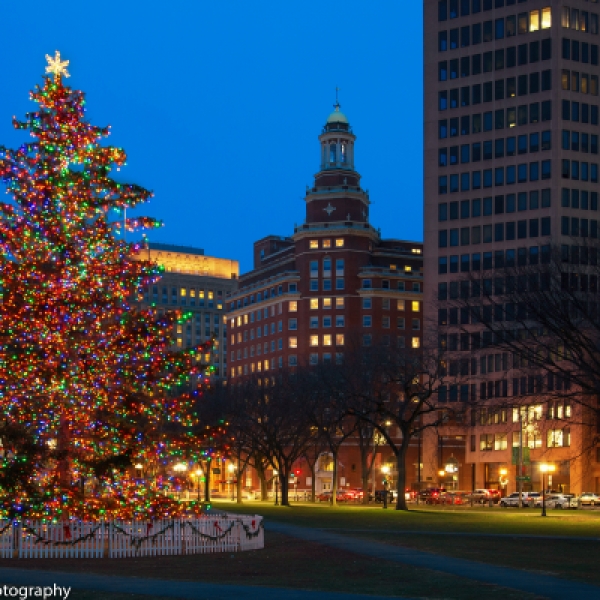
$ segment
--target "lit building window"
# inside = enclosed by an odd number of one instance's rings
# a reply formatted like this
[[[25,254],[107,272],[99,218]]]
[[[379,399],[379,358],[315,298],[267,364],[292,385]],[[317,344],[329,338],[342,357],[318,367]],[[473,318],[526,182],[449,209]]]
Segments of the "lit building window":
[[[183,330],[182,325],[177,325],[177,332],[178,334],[182,333]]]
[[[412,267],[409,265],[405,265],[404,270],[408,273],[412,272]]]
[[[337,238],[335,241],[335,246],[339,248],[340,247],[344,247],[344,239],[342,238]]]
[[[344,297],[336,297],[336,309],[343,309],[345,306],[345,301]]]
[[[187,295],[187,289],[185,288],[181,288],[180,291],[180,296],[182,297],[186,297]]]
[[[255,365],[256,367],[255,363],[251,363],[251,372],[254,373],[255,371]]]
[[[398,300],[397,303],[397,310],[404,311],[405,309],[405,301],[403,300]]]
[[[289,309],[288,307],[289,312],[297,312],[298,308],[297,304],[298,305],[297,301],[289,301]]]
[[[242,322],[242,318],[243,317],[239,316],[237,318],[237,325],[240,326],[241,326]]]
[[[245,314],[243,317],[243,322],[244,324],[248,324],[248,314]]]
[[[417,254],[421,254],[422,252],[423,251],[419,248],[414,248],[410,251],[412,251],[412,253]]]
[[[392,271],[396,271],[397,269],[397,265],[393,264],[390,265],[390,270]]]
[[[214,292],[212,291],[208,291],[208,298],[209,300],[213,300],[214,298]]]
[[[177,347],[181,348],[183,346],[183,342],[181,338],[178,338],[177,341]]]
[[[310,309],[313,310],[314,310],[319,308],[319,303],[318,298],[311,298],[310,301]]]
[[[345,341],[345,339],[344,334],[336,334],[336,345],[341,346],[343,346]]]
[[[318,240],[310,240],[309,243],[309,248],[312,249],[318,249]]]
[[[262,362],[259,361],[257,364],[257,371],[260,372],[262,371]]]
[[[297,348],[297,337],[289,337],[288,340],[288,347],[291,348]]]
[[[323,309],[331,309],[332,304],[332,300],[330,297],[326,297],[322,299],[322,305]]]
[[[542,9],[542,16],[541,25],[542,29],[546,29],[551,28],[551,7],[546,7]]]
[[[264,369],[265,371],[269,370],[269,360],[265,360],[264,363]]]
[[[331,248],[331,240],[327,239],[328,240],[322,240],[322,247],[326,249],[327,248]]]
[[[310,346],[318,346],[319,344],[319,336],[317,335],[311,335],[310,338]]]
[[[332,336],[329,334],[327,334],[323,336],[323,345],[326,346],[331,346],[332,344]]]
[[[570,447],[570,428],[565,428],[563,429],[552,429],[547,432],[547,447]]]
[[[233,329],[235,326],[235,319],[231,319],[230,324],[230,325]]]
[[[418,337],[413,337],[412,340],[412,348],[416,349],[419,348],[420,348],[420,338]]]
[[[538,10],[533,10],[531,11],[530,12],[530,24],[529,31],[531,32],[538,31],[540,27],[540,11]]]
[[[412,311],[415,312],[420,312],[420,302],[418,301],[412,301]]]

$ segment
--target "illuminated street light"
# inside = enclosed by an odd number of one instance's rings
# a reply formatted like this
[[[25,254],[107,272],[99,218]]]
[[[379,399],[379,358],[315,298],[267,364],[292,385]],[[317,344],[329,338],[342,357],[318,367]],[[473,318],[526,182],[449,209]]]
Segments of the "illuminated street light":
[[[539,467],[542,474],[542,512],[541,516],[546,517],[546,505],[545,501],[546,497],[546,492],[545,477],[546,473],[554,472],[556,468],[555,465],[551,464],[542,463]]]

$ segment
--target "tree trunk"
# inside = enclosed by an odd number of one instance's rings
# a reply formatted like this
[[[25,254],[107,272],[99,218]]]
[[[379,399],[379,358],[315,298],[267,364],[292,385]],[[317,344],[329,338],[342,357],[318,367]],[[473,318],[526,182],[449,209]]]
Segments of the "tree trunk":
[[[332,485],[331,504],[333,507],[337,506],[337,493],[338,485],[337,481],[338,463],[337,451],[332,452],[333,460]]]
[[[316,463],[312,465],[311,470],[311,502],[314,503],[316,502]]]
[[[368,466],[368,448],[361,446],[360,450],[361,460],[361,479],[362,489],[363,493],[362,504],[367,505],[369,502],[369,477],[371,470]]]
[[[409,440],[408,436],[404,435],[400,446],[396,455],[398,477],[397,480],[397,495],[396,510],[408,510],[405,494],[406,482],[406,457],[409,445]]]
[[[237,499],[236,497],[237,504],[243,504],[242,491],[243,476],[245,472],[246,468],[246,464],[242,467],[240,472],[240,461],[238,461],[238,467],[236,487],[236,491]]]
[[[210,502],[210,489],[211,469],[212,461],[207,460],[205,472],[205,482],[204,499],[206,503]]]
[[[289,506],[289,475],[290,469],[287,468],[287,465],[280,463],[280,467],[284,467],[279,471],[279,475],[281,490],[281,500],[280,502],[281,506]]]
[[[256,459],[256,469],[260,484],[261,501],[267,501],[268,497],[267,484],[265,473],[264,465],[261,459]]]

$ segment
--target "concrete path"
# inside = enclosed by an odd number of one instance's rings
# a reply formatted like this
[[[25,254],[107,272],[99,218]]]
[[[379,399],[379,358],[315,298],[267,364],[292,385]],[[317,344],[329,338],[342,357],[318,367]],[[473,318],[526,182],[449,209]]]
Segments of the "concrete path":
[[[137,594],[195,600],[349,600],[390,600],[390,596],[376,596],[340,593],[333,593],[253,586],[226,585],[175,580],[143,579],[131,577],[118,577],[90,574],[69,573],[54,571],[42,571],[13,568],[0,568],[0,586],[51,586],[56,585],[73,588],[69,599],[77,600],[76,590],[87,590]],[[411,599],[397,597],[401,600]]]
[[[299,527],[270,521],[265,524],[266,531],[274,531],[300,539],[326,545],[331,547],[372,557],[401,563],[424,569],[429,569],[495,585],[506,587],[538,595],[553,600],[563,600],[567,598],[600,598],[600,587],[561,578],[555,576],[538,574],[505,567],[500,567],[463,559],[455,558],[372,541],[334,533],[330,531]]]
[[[387,535],[419,535],[450,536],[454,537],[458,536],[467,537],[485,537],[515,539],[515,538],[522,539],[551,540],[562,541],[587,541],[600,542],[600,537],[551,535],[526,534],[508,533],[462,532],[436,531],[424,530],[386,530],[381,532]],[[348,529],[331,527],[333,528],[319,528],[320,531],[343,531],[349,533],[375,533],[373,529]]]

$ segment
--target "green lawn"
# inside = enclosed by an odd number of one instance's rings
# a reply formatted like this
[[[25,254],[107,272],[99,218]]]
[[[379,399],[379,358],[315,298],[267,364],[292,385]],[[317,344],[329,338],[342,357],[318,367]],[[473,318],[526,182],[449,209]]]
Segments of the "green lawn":
[[[237,506],[223,503],[214,507],[232,511],[255,512],[265,515],[267,527],[270,519],[303,526],[329,529],[338,533],[486,563],[551,574],[600,585],[600,572],[598,565],[599,541],[562,539],[542,540],[522,538],[503,538],[474,535],[451,535],[452,533],[473,534],[545,535],[571,537],[600,537],[600,511],[582,510],[569,511],[551,510],[546,518],[541,517],[539,509],[507,509],[480,507],[473,509],[462,507],[415,507],[409,512],[378,508],[346,505],[336,508],[320,505],[299,505],[289,508],[275,507],[269,504]],[[431,532],[442,532],[449,535],[435,535]]]
[[[275,507],[272,503],[250,502],[240,506],[234,503],[213,502],[214,508],[226,511],[261,514],[268,518],[302,526],[322,528],[333,528],[347,531],[368,529],[374,532],[394,530],[411,531],[429,531],[549,535],[587,537],[592,536],[600,538],[600,510],[575,510],[569,511],[549,510],[546,518],[540,517],[540,509],[469,507],[433,507],[412,505],[409,511],[384,510],[379,506],[344,505],[334,508],[324,504],[300,504],[289,507]]]

